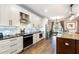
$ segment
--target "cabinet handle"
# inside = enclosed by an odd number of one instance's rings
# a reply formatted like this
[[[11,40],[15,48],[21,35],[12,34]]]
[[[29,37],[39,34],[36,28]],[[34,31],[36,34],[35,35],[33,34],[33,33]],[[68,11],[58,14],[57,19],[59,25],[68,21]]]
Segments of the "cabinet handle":
[[[18,44],[14,44],[9,47],[12,47],[16,45]]]
[[[28,36],[23,37],[25,38],[32,37],[32,35]]]
[[[9,20],[9,25],[12,25],[12,20]]]
[[[66,46],[69,46],[69,43],[65,43]]]

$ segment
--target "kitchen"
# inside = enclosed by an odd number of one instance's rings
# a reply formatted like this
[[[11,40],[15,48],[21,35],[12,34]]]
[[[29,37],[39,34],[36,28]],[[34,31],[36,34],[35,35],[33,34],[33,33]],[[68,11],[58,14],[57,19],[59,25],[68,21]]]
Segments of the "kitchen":
[[[78,40],[79,36],[79,10],[78,12],[79,8],[79,5],[77,4],[47,4],[49,5],[45,4],[0,4],[0,54],[78,54],[79,52]]]

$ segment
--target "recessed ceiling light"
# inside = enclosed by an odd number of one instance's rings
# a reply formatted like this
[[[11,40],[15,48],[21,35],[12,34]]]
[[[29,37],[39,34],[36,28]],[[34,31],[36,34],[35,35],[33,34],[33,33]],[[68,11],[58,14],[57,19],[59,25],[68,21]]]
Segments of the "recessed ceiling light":
[[[44,12],[48,12],[48,9],[44,9]]]

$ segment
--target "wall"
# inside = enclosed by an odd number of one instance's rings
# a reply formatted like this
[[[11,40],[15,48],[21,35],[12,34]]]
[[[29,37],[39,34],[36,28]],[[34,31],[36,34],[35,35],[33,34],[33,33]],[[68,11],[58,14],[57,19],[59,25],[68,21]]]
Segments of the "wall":
[[[64,22],[65,31],[66,30],[68,30],[70,32],[77,32],[78,28],[77,30],[78,26],[78,24],[76,20],[73,20],[71,21],[68,20]],[[74,29],[67,29],[67,23],[75,23],[75,27],[77,28]]]
[[[79,34],[79,20],[77,20],[77,31]]]

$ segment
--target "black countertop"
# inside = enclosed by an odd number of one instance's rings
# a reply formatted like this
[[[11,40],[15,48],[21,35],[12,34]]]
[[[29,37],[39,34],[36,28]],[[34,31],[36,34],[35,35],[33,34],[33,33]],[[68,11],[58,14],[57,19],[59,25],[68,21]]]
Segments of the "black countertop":
[[[39,31],[35,32],[25,33],[21,36],[25,35],[29,35],[32,34],[41,33],[43,31]]]
[[[9,39],[18,37],[26,35],[28,35],[37,33],[41,33],[43,31],[36,31],[38,32],[33,32],[21,34],[13,35],[8,35],[3,37],[3,39],[0,39],[1,40]]]

